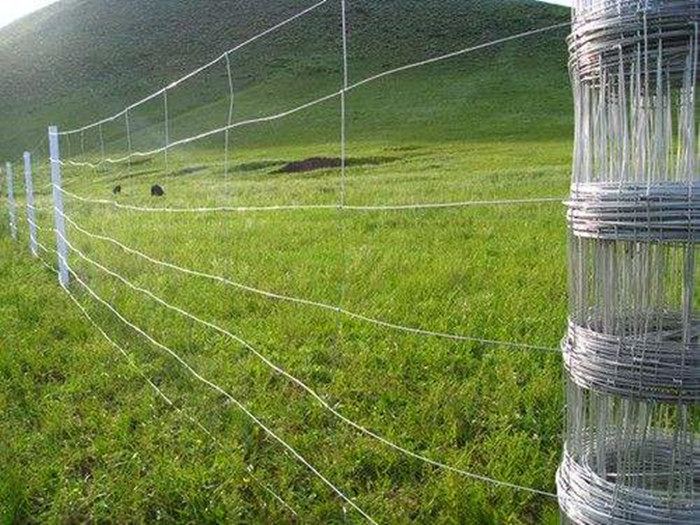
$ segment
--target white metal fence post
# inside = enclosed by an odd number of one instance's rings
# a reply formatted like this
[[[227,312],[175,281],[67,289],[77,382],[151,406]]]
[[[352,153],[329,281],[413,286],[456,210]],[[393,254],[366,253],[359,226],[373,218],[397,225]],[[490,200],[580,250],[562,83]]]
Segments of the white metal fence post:
[[[7,191],[9,214],[9,221],[10,231],[13,239],[17,240],[17,226],[16,205],[14,195],[12,163],[8,162],[6,164]]]
[[[67,260],[67,248],[64,216],[63,197],[61,186],[61,166],[60,161],[59,138],[57,127],[51,126],[48,131],[49,139],[50,158],[53,201],[54,205],[54,220],[56,232],[57,251],[58,257],[59,281],[64,288],[67,288],[69,283],[69,274]]]
[[[28,152],[24,152],[24,168],[26,192],[26,206],[27,220],[29,227],[29,231],[30,237],[29,241],[31,254],[35,257],[38,257],[37,232],[35,207],[32,175],[31,158],[31,154]]]

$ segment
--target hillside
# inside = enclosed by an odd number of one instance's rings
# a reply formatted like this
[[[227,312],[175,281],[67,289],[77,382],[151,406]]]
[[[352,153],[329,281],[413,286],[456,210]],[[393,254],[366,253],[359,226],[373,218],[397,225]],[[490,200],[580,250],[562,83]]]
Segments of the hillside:
[[[0,30],[0,67],[3,72],[0,87],[0,129],[3,139],[0,151],[13,156],[42,138],[47,123],[72,127],[113,112],[151,92],[235,45],[312,4],[308,1],[241,0],[234,2],[219,0],[192,2],[188,0],[149,1],[137,0],[63,0]],[[351,82],[382,70],[518,32],[567,20],[569,10],[528,0],[419,0],[354,0],[349,3],[349,52]],[[277,79],[313,79],[314,85],[323,84],[325,76],[336,80],[340,74],[339,2],[330,2],[307,17],[262,40],[236,56],[233,66],[237,90],[245,90]],[[538,47],[527,54],[508,57],[509,67],[523,81],[523,75],[536,77],[556,66],[561,73],[566,59],[561,32],[538,38]],[[565,86],[551,103],[569,104]],[[193,92],[189,106],[196,106],[203,98]]]

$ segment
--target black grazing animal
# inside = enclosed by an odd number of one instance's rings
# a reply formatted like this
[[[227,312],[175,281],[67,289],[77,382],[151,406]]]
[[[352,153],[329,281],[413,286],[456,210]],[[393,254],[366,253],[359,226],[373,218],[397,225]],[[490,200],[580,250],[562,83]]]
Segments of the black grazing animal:
[[[161,186],[156,184],[151,187],[151,196],[154,197],[161,197],[165,195],[165,193],[162,187]]]
[[[122,190],[122,186],[120,185],[118,185],[113,188],[113,194],[118,195],[116,194],[120,194]]]

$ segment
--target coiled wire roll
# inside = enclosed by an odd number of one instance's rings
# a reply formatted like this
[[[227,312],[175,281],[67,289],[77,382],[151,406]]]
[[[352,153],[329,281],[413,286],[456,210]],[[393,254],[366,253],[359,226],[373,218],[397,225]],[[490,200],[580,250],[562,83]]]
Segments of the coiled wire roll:
[[[568,333],[562,344],[565,368],[574,382],[584,388],[622,397],[633,398],[647,401],[696,403],[700,400],[700,325],[694,322],[695,332],[688,343],[684,343],[684,326],[681,320],[672,316],[661,316],[657,326],[650,325],[646,334],[608,335],[597,330],[570,323]]]
[[[570,326],[562,345],[567,376],[567,444],[556,480],[563,522],[581,525],[638,525],[654,523],[685,525],[700,523],[700,464],[697,421],[700,395],[700,317],[698,313],[696,244],[700,239],[700,191],[696,85],[699,74],[700,0],[574,0],[573,30],[568,42],[575,105],[576,131],[571,197],[567,204],[570,233]]]
[[[617,471],[618,451],[613,447],[603,459],[590,452],[576,459],[566,450],[556,477],[560,506],[569,518],[579,525],[646,525],[650,524],[693,525],[700,523],[700,509],[692,497],[672,495],[668,493],[669,478],[679,462],[684,462],[686,469],[697,473],[700,469],[700,454],[695,450],[679,458],[670,453],[675,448],[663,440],[658,442],[630,443],[625,454],[644,455],[639,462],[648,466],[647,471],[636,475],[648,479],[644,483],[656,488],[639,488],[640,480],[630,479],[636,474]],[[607,474],[603,476],[597,473],[593,466],[602,464]]]
[[[700,242],[700,181],[685,182],[675,181],[666,181],[645,184],[632,182],[616,183],[595,183],[577,184],[572,187],[571,197],[567,203],[568,209],[567,217],[572,233],[578,237],[623,241],[654,242]]]
[[[698,40],[697,24],[700,20],[700,0],[574,0],[575,12],[573,31],[569,39],[570,66],[581,82],[598,83],[604,73],[615,74],[622,63],[627,66],[640,62],[640,47],[644,50],[644,63],[654,65],[663,59],[663,73],[666,79],[681,80],[687,69],[687,54],[690,40]],[[655,74],[653,67],[649,73]]]

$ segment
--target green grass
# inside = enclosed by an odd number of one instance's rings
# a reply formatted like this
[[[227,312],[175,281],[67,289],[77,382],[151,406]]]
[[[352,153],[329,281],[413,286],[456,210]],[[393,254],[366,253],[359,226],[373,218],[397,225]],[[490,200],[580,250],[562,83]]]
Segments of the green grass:
[[[0,404],[4,422],[0,426],[2,474],[0,478],[0,518],[3,523],[111,521],[122,522],[184,519],[216,521],[225,507],[228,520],[268,519],[284,515],[269,507],[267,495],[246,471],[244,457],[238,446],[217,447],[200,430],[162,402],[136,372],[87,323],[66,295],[57,293],[54,277],[34,262],[22,256],[3,230],[2,247],[2,325],[0,364]]]
[[[4,219],[0,232],[0,438],[0,515],[5,522],[127,522],[356,523],[362,519],[226,399],[199,383],[167,353],[143,340],[73,281],[71,291],[99,325],[175,404],[170,407],[86,319],[60,288],[54,275],[27,254],[27,224],[21,220],[19,243],[10,242]],[[289,175],[276,172],[288,161],[340,154],[339,100],[333,100],[279,121],[232,131],[228,176],[224,175],[223,135],[170,151],[167,169],[163,156],[100,170],[64,168],[65,189],[95,199],[113,199],[112,187],[122,185],[121,203],[143,206],[206,207],[337,203],[343,192],[349,206],[563,197],[568,190],[572,121],[562,31],[393,76],[348,93],[348,170],[344,180],[338,168]],[[302,210],[190,214],[138,213],[66,198],[66,213],[87,230],[113,238],[158,259],[265,290],[331,304],[387,322],[490,339],[556,347],[566,325],[564,208],[558,203],[398,211]],[[279,366],[306,382],[342,414],[405,448],[468,471],[551,492],[560,455],[563,403],[560,357],[555,353],[408,334],[306,305],[274,300],[213,281],[157,266],[68,227],[69,241],[91,258],[176,306],[243,338]],[[487,484],[430,466],[395,451],[349,427],[235,341],[162,306],[73,254],[69,257],[73,270],[121,313],[242,402],[373,517],[383,523],[556,523],[559,514],[554,499]],[[284,53],[262,62],[276,73],[258,78],[237,93],[236,121],[282,111],[337,89],[337,56],[320,52],[298,63]],[[212,71],[208,77],[169,94],[172,140],[224,124],[226,114],[222,71]],[[481,19],[469,19],[467,35],[493,36],[541,25],[554,11],[519,2],[483,2]],[[385,61],[360,60],[352,71],[355,80],[414,57],[401,31],[418,28],[418,16],[407,25],[384,23]],[[134,149],[157,147],[163,143],[162,99],[132,113]],[[41,243],[54,247],[46,161],[39,155],[35,172]],[[81,140],[61,141],[63,158],[97,160],[99,137],[89,132]],[[104,128],[109,156],[126,153],[123,121]],[[358,22],[355,53],[377,57],[376,34]],[[420,52],[454,49],[461,41],[448,31]],[[148,188],[155,182],[165,187],[165,198],[151,199]],[[263,46],[246,59],[254,64],[270,50]],[[300,515],[297,519],[268,490],[279,494]],[[295,42],[296,49],[313,50],[313,44]]]
[[[2,347],[20,350],[4,354],[3,381],[9,419],[6,441],[26,452],[9,455],[10,469],[2,477],[16,519],[71,519],[122,520],[151,521],[157,508],[170,520],[289,521],[284,509],[246,478],[243,466],[253,464],[262,482],[273,487],[306,521],[329,522],[345,520],[340,502],[230,405],[195,382],[169,357],[140,339],[74,284],[72,289],[110,335],[121,343],[176,404],[209,427],[226,449],[218,449],[198,429],[155,398],[115,351],[102,343],[58,289],[53,276],[17,253],[22,248],[3,240],[3,304],[13,304],[20,326],[2,326],[12,339]],[[154,257],[265,289],[335,304],[357,312],[406,325],[555,347],[564,327],[564,228],[560,204],[400,212],[301,211],[194,215],[143,215],[67,200],[67,211],[83,227],[115,238]],[[69,227],[71,242],[104,265],[178,306],[243,337],[271,359],[312,386],[344,414],[409,449],[458,467],[524,485],[553,491],[553,474],[559,458],[562,404],[558,355],[409,335],[340,317],[326,311],[275,301],[148,264],[107,243],[92,240]],[[427,466],[384,447],[345,426],[237,344],[164,308],[72,255],[73,268],[130,319],[182,355],[205,376],[234,394],[381,522],[555,522],[557,505],[549,499],[497,488]],[[416,145],[391,164],[348,169],[348,201],[367,203],[502,198],[564,193],[567,177],[566,142],[537,145],[543,153],[530,169],[520,164],[535,149],[532,143]],[[331,202],[337,196],[338,174],[335,170],[299,175],[270,175],[271,168],[238,172],[253,159],[302,157],[315,151],[292,147],[252,152],[233,163],[230,181],[223,180],[219,163],[187,176],[147,175],[123,180],[123,202],[163,205],[272,204],[287,202]],[[66,186],[78,194],[107,198],[118,169],[89,181],[95,174],[73,171]],[[148,185],[159,179],[169,195],[154,203],[147,195]],[[378,156],[383,150],[372,144],[354,148],[363,156]],[[44,368],[54,369],[59,380],[42,382]],[[30,431],[47,418],[58,428]],[[187,165],[205,164],[210,155],[203,153]],[[42,231],[41,242],[52,245],[51,231]],[[40,223],[49,229],[51,217],[42,211]],[[482,166],[465,178],[464,165]],[[89,476],[74,465],[89,461]],[[32,457],[52,457],[52,461],[31,462]],[[14,392],[27,382],[31,393]],[[56,488],[55,476],[66,480]],[[227,489],[211,494],[224,482]]]

